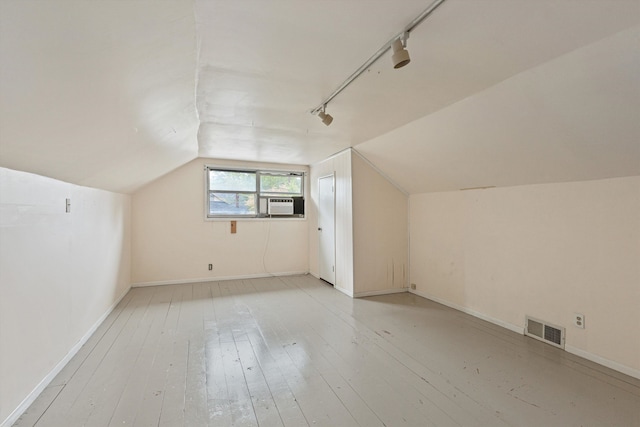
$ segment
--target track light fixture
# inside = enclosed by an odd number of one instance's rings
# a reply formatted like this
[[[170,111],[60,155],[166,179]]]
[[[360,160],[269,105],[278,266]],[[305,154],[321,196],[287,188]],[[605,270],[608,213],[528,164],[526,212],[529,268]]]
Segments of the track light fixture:
[[[331,115],[326,113],[325,110],[326,106],[324,104],[321,109],[317,112],[318,118],[319,116],[322,122],[322,123],[328,126],[332,123],[333,119]]]
[[[405,32],[402,36],[393,41],[392,46],[393,51],[392,60],[393,65],[395,70],[402,67],[410,63],[410,57],[408,51],[406,50],[406,46],[409,33]]]
[[[406,49],[409,33],[422,22],[446,0],[435,0],[432,4],[407,25],[404,29],[384,45],[372,56],[353,73],[336,89],[317,106],[309,111],[310,113],[319,116],[324,124],[328,126],[332,122],[333,117],[325,112],[326,105],[331,101],[365,71],[371,67],[376,61],[390,49],[393,49],[392,62],[395,69],[400,68],[408,64],[410,61],[409,53]]]

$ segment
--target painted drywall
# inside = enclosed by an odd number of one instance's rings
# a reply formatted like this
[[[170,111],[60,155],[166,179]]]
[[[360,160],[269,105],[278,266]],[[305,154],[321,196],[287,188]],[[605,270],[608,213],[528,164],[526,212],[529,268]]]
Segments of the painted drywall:
[[[310,272],[317,277],[319,260],[317,225],[318,179],[328,175],[335,175],[335,203],[336,289],[352,296],[363,296],[404,290],[408,273],[408,197],[355,151],[348,149],[310,167],[311,199],[309,214],[309,260]]]
[[[640,175],[640,77],[640,26],[636,26],[521,73],[388,133],[356,146],[357,150],[411,194],[448,191],[481,186],[506,186],[590,180]],[[428,103],[433,93],[416,91],[424,101]]]
[[[52,372],[86,336],[130,287],[130,196],[75,185],[23,172],[0,168],[0,423],[4,422],[27,399],[36,395],[43,381],[49,379]],[[66,198],[71,199],[71,213],[66,213]]]
[[[5,0],[0,2],[0,130],[0,166],[27,171],[80,185],[127,193],[198,157],[197,135],[199,123],[195,104],[197,43],[193,0],[157,2],[152,0],[89,2],[60,0],[40,2]]]
[[[309,262],[310,274],[319,277],[318,262],[317,206],[318,200],[318,179],[325,176],[334,175],[335,183],[335,234],[336,258],[335,262],[336,272],[336,289],[352,296],[354,289],[353,250],[354,252],[353,229],[352,192],[351,149],[347,149],[325,160],[310,167],[310,180],[309,229]]]
[[[353,210],[354,265],[354,295],[359,296],[388,291],[399,291],[407,287],[408,271],[408,196],[393,184],[354,150],[352,158]]]
[[[132,197],[132,281],[134,285],[162,284],[216,279],[300,273],[308,273],[308,232],[306,219],[237,219],[237,234],[231,234],[230,220],[205,220],[205,165],[215,165],[235,167],[262,168],[308,172],[307,166],[241,162],[199,158],[181,167],[137,191]],[[213,269],[209,272],[208,264],[213,264]]]
[[[480,190],[417,194],[410,197],[410,277],[420,294],[480,315],[517,330],[523,330],[526,314],[566,328],[567,349],[634,376],[640,375],[640,288],[640,176],[601,180],[524,186]],[[573,326],[573,313],[585,314],[585,330]]]

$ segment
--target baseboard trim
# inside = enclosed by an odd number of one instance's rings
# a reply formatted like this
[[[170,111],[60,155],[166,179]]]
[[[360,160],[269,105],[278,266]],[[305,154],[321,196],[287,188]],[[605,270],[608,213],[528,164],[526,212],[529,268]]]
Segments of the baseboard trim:
[[[0,427],[9,427],[14,424],[60,372],[95,332],[98,328],[111,313],[129,291],[132,287],[128,287],[119,297],[69,351],[65,356],[40,382],[23,400],[5,420],[0,425]]]
[[[421,291],[409,289],[409,292],[433,301],[446,306],[481,319],[502,327],[524,336],[524,327],[520,327],[486,315],[484,314],[460,305],[456,304]]]
[[[353,293],[345,289],[343,289],[334,285],[334,289],[335,289],[352,298],[354,297]]]
[[[209,282],[232,280],[251,279],[255,278],[278,277],[283,276],[304,275],[310,273],[307,271],[293,271],[291,272],[263,273],[247,275],[227,276],[208,277],[202,278],[169,280],[163,281],[141,282],[131,284],[132,288],[154,286],[183,284]]]
[[[392,288],[388,289],[373,291],[358,292],[353,295],[355,298],[372,296],[385,295],[399,293],[404,293],[408,291],[408,288]]]
[[[572,346],[565,344],[565,350],[570,353],[606,367],[622,373],[640,380],[640,370],[629,367],[594,354]]]
[[[524,327],[519,327],[483,314],[478,312],[420,291],[410,289],[409,292],[473,316],[505,328],[510,330],[519,334],[524,334]],[[621,373],[635,378],[640,379],[640,370],[624,365],[572,346],[565,344],[565,351],[572,354],[606,367]]]

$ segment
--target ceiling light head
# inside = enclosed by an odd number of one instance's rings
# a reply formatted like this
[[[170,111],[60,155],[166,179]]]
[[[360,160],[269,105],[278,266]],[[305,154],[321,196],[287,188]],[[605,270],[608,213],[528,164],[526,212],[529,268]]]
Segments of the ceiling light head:
[[[328,126],[332,123],[333,119],[333,117],[325,112],[325,106],[323,106],[318,113],[318,117],[323,121],[321,122],[327,126]]]
[[[406,49],[406,36],[402,36],[395,40],[392,45],[393,51],[392,59],[394,70],[405,66],[410,62],[410,57],[408,52]]]

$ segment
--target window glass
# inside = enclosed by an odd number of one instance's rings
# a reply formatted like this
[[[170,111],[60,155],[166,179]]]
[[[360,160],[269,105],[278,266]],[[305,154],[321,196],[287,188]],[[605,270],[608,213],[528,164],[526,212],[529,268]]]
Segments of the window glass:
[[[220,169],[207,166],[205,170],[207,180],[205,204],[207,217],[211,218],[220,217],[287,217],[304,218],[304,205],[300,206],[300,199],[304,204],[304,173],[300,172]]]
[[[256,192],[256,173],[254,172],[216,170],[209,170],[209,185],[211,190],[228,191],[243,191]]]
[[[260,176],[260,191],[263,193],[277,194],[300,195],[302,194],[302,178],[299,174],[293,175],[284,175],[262,174]]]
[[[255,194],[249,193],[242,193],[224,192],[226,193],[211,192],[209,199],[209,210],[210,214],[230,216],[239,215],[255,215],[256,211]]]

